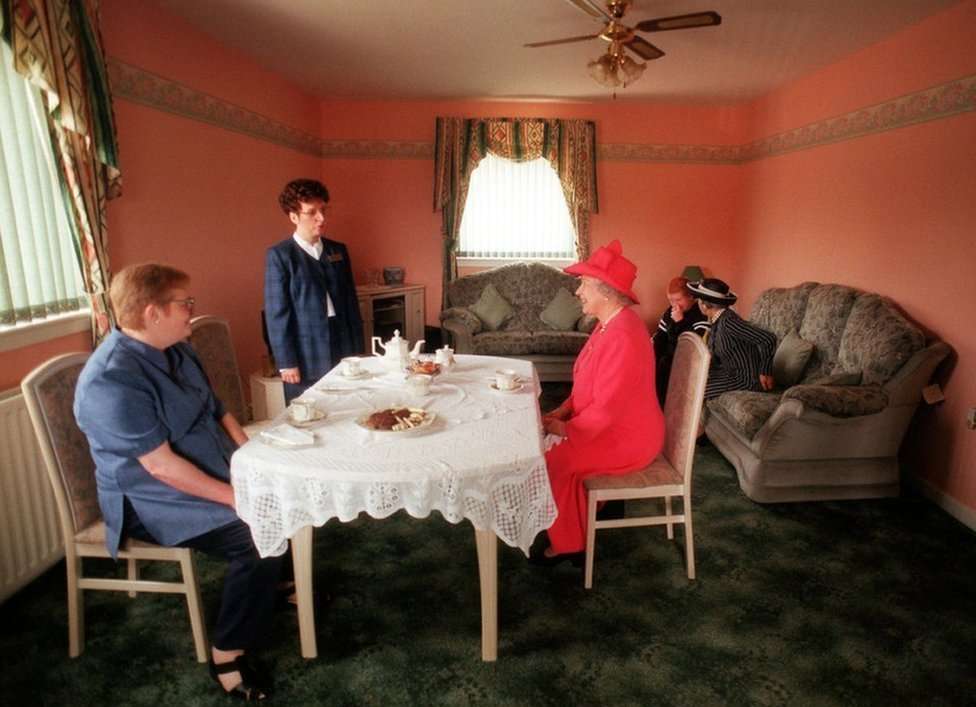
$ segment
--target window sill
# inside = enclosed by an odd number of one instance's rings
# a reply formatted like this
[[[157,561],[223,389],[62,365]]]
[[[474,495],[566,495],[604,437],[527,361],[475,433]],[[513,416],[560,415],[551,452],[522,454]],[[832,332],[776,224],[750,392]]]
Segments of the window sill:
[[[536,262],[549,265],[560,269],[572,264],[577,261],[571,258],[487,258],[457,257],[457,263],[459,267],[470,268],[493,268],[510,263],[525,262]]]
[[[0,351],[7,351],[37,344],[50,340],[80,332],[90,330],[90,310],[86,309],[81,311],[49,317],[41,321],[15,325],[0,326]]]

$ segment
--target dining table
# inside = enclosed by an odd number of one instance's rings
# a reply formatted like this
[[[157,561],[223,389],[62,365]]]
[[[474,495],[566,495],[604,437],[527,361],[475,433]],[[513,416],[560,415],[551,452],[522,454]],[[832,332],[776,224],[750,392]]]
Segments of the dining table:
[[[497,540],[528,554],[533,539],[555,521],[556,509],[547,474],[539,401],[541,386],[531,361],[491,356],[457,355],[434,375],[426,392],[408,383],[409,374],[382,356],[363,357],[358,374],[346,376],[338,365],[301,395],[299,406],[292,405],[235,452],[231,460],[231,475],[238,515],[249,525],[260,556],[283,555],[290,541],[294,567],[301,655],[307,659],[317,657],[313,593],[313,529],[333,519],[348,523],[363,514],[382,520],[401,510],[416,518],[428,518],[434,510],[452,524],[467,520],[473,525],[480,580],[481,654],[484,662],[497,659]],[[368,416],[376,411],[404,408],[418,410],[422,423],[400,431],[369,429]],[[515,371],[513,389],[498,389],[498,370]]]

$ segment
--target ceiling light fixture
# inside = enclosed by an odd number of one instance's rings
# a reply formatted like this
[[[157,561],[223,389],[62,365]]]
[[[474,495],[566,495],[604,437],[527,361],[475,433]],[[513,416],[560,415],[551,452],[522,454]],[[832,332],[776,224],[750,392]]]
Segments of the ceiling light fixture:
[[[646,68],[646,63],[639,63],[624,53],[622,47],[619,42],[613,41],[610,45],[606,53],[594,60],[589,62],[587,66],[591,76],[599,83],[610,88],[625,87],[640,78]]]

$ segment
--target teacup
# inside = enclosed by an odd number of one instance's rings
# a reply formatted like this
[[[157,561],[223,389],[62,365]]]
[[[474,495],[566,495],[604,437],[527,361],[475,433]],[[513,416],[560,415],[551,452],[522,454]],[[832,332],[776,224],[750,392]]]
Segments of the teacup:
[[[495,387],[499,390],[511,390],[517,387],[519,381],[516,371],[509,369],[501,369],[495,371]]]
[[[342,358],[340,372],[347,377],[354,377],[359,375],[362,373],[361,360],[359,357],[353,356]]]
[[[305,400],[293,400],[289,406],[289,414],[294,421],[301,422],[312,420],[316,416],[317,412],[316,406],[313,402]]]
[[[433,376],[425,374],[412,374],[406,380],[407,386],[411,393],[420,396],[425,395],[429,392],[432,382]]]

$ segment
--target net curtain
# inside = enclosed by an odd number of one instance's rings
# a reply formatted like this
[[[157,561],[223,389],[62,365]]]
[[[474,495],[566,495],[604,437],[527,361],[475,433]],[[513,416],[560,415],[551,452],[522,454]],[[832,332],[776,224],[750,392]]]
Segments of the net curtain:
[[[41,89],[47,111],[48,127],[59,169],[59,176],[74,230],[76,252],[92,307],[92,332],[95,343],[110,329],[113,317],[107,296],[110,273],[107,245],[106,202],[121,193],[115,124],[99,26],[99,0],[1,0],[3,13],[3,39],[13,51],[15,70]]]
[[[482,119],[439,117],[436,122],[434,196],[434,211],[442,211],[443,263],[442,291],[446,308],[447,285],[457,277],[456,255],[460,226],[472,172],[489,152],[503,158],[522,161],[545,157],[557,172],[575,230],[577,256],[583,260],[589,255],[589,215],[598,212],[595,163],[595,125],[592,121],[549,119]]]

